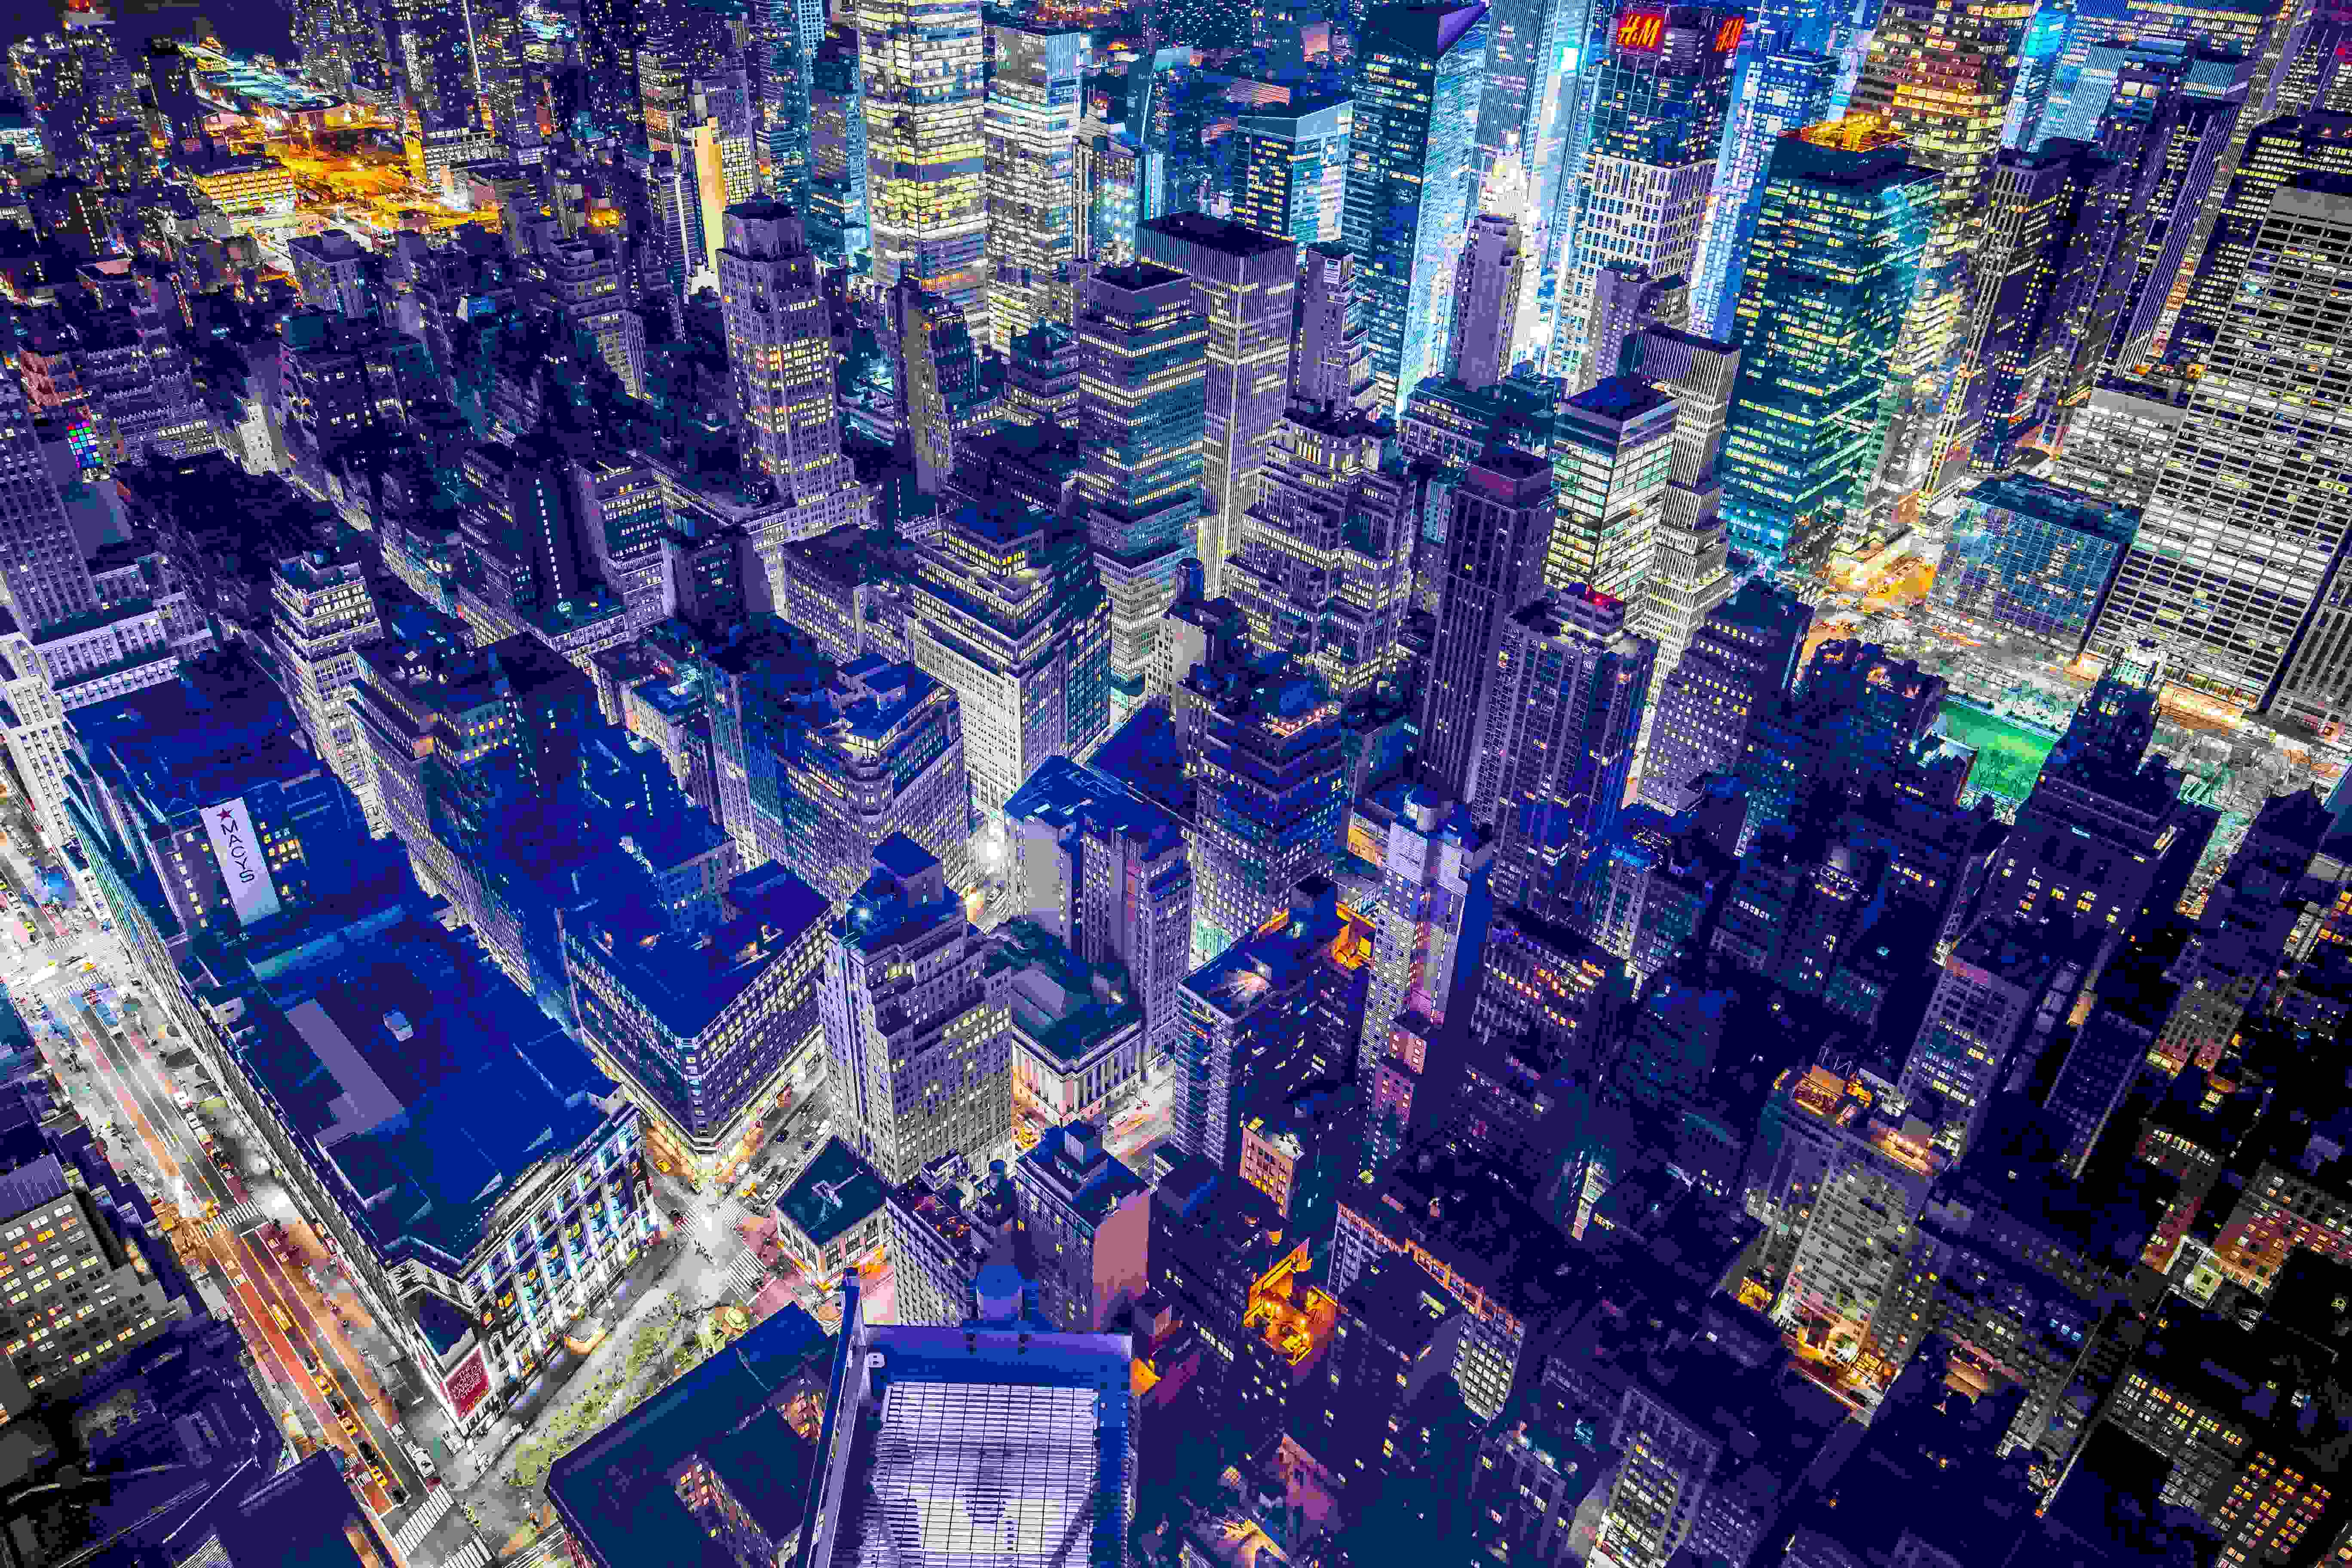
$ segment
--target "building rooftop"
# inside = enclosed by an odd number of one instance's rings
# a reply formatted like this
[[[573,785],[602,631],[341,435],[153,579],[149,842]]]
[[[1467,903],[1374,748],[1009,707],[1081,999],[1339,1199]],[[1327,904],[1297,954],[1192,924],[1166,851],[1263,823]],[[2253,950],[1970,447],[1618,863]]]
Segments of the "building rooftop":
[[[776,1213],[820,1249],[868,1218],[888,1200],[892,1190],[878,1172],[839,1138],[828,1138],[811,1163],[776,1201]]]
[[[681,1499],[679,1479],[697,1460],[708,1466],[772,1541],[797,1533],[802,1503],[815,1471],[814,1422],[821,1419],[833,1344],[813,1317],[789,1305],[559,1459],[548,1471],[547,1494],[569,1530],[604,1563],[660,1563],[667,1568],[740,1568],[738,1560]]]
[[[1013,972],[1006,993],[1013,1021],[1034,1047],[1060,1063],[1073,1066],[1089,1058],[1112,1037],[1142,1027],[1142,1011],[1123,973],[1088,963],[1076,956],[1062,941],[1027,920],[1014,920],[998,931],[987,964],[988,973]]]
[[[1086,1121],[1047,1131],[1019,1161],[1016,1173],[1033,1183],[1041,1184],[1083,1219],[1098,1222],[1133,1196],[1147,1190],[1141,1179],[1103,1148],[1097,1129]]]
[[[307,931],[295,952],[248,955],[251,970],[279,1017],[234,1033],[238,1062],[353,1192],[377,1243],[390,1256],[414,1246],[435,1252],[454,1273],[490,1230],[501,1200],[543,1162],[570,1155],[604,1126],[616,1087],[594,1068],[585,1052],[466,940],[404,912],[341,932]]]
[[[772,863],[737,877],[728,886],[726,900],[739,913],[715,931],[696,938],[678,933],[636,900],[596,901],[562,915],[566,933],[592,952],[664,1027],[682,1039],[694,1039],[709,1028],[782,956],[793,952],[827,923],[832,908],[824,895],[782,867]]]

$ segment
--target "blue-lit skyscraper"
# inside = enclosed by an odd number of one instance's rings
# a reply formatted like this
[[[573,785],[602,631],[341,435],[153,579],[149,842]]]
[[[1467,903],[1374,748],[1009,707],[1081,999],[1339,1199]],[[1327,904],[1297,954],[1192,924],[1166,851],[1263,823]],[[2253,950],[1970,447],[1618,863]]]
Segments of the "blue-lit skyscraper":
[[[1616,369],[1590,363],[1589,340],[1596,282],[1602,268],[1643,268],[1652,279],[1689,278],[1695,270],[1729,100],[1733,62],[1747,26],[1745,10],[1736,6],[1671,5],[1636,0],[1618,10],[1591,91],[1590,147],[1573,193],[1580,203],[1571,247],[1564,251],[1557,282],[1550,363],[1575,391]]]
[[[1770,566],[1806,570],[1824,555],[1862,496],[1883,445],[1882,401],[1933,215],[1937,176],[1907,163],[1903,138],[1882,121],[1852,116],[1783,137],[1774,150],[1756,238],[1736,310],[1735,334],[1743,351],[1723,453],[1724,505],[1735,547]]]
[[[2002,126],[2002,146],[2012,149],[2029,149],[2035,142],[2040,122],[2052,98],[2062,57],[2072,36],[2076,16],[2075,0],[2044,0],[2027,26],[2020,46],[2020,65]]]
[[[1385,5],[1372,12],[1358,47],[1350,163],[1342,223],[1343,240],[1360,260],[1358,288],[1370,342],[1377,413],[1393,417],[1420,380],[1443,372],[1451,269],[1470,218],[1476,183],[1475,136],[1486,45],[1486,5]]]
[[[1203,664],[1188,676],[1187,689],[1204,710],[1199,776],[1199,821],[1195,845],[1192,960],[1204,964],[1289,905],[1292,890],[1307,879],[1328,873],[1339,853],[1346,811],[1346,758],[1339,705],[1318,677],[1278,654],[1250,661]]]
[[[1836,58],[1822,53],[1793,51],[1752,56],[1745,65],[1737,102],[1718,167],[1709,222],[1692,282],[1691,317],[1695,329],[1719,339],[1730,335],[1733,313],[1762,205],[1767,171],[1774,147],[1781,136],[1830,117],[1830,103],[1840,67]]]

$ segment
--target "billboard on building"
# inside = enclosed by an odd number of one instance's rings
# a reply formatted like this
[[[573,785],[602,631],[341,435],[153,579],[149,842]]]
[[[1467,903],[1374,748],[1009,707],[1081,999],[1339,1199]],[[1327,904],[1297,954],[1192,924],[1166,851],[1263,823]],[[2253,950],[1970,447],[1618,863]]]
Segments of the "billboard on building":
[[[478,1346],[444,1380],[443,1386],[457,1420],[462,1422],[472,1413],[489,1391],[489,1379],[484,1351]]]
[[[281,903],[243,797],[233,797],[205,809],[204,819],[209,843],[242,926],[280,911]]]

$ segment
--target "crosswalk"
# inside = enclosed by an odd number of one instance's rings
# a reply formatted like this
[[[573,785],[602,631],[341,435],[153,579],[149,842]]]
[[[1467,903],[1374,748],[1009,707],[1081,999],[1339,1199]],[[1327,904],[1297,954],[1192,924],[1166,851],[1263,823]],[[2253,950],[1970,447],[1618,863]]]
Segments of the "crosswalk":
[[[222,1222],[231,1232],[242,1234],[267,1222],[268,1215],[257,1201],[249,1200],[226,1211],[219,1216]]]
[[[413,1552],[453,1506],[454,1500],[447,1487],[428,1489],[425,1499],[414,1514],[393,1535],[393,1545],[404,1559]]]
[[[727,1268],[730,1281],[736,1293],[748,1297],[755,1294],[765,1281],[765,1270],[749,1248],[738,1246],[728,1261]]]
[[[457,1552],[443,1561],[440,1568],[483,1568],[493,1561],[491,1552],[479,1538],[469,1536]]]

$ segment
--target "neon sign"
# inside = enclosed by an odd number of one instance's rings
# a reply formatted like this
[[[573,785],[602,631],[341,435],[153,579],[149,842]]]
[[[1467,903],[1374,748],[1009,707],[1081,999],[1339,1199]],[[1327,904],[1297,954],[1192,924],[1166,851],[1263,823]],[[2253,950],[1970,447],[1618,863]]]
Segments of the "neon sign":
[[[1734,16],[1722,22],[1717,30],[1714,42],[1714,51],[1719,54],[1730,54],[1736,50],[1744,33],[1745,16]]]
[[[1630,13],[1621,17],[1615,39],[1618,47],[1626,49],[1645,50],[1657,48],[1661,45],[1665,17],[1660,13]]]

